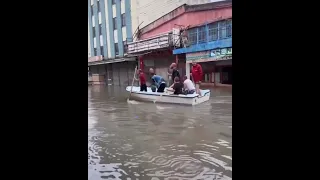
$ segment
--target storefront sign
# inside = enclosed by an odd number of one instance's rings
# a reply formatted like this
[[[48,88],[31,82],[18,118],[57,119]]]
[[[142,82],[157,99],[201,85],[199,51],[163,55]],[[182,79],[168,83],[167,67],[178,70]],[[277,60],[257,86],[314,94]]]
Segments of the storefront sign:
[[[232,55],[232,48],[221,48],[223,49],[219,49],[211,50],[210,53],[210,57],[216,57],[228,55]]]
[[[171,34],[168,33],[168,34],[161,35],[156,37],[138,41],[134,42],[128,43],[128,54],[131,54],[146,51],[168,47],[170,46],[170,41],[171,43],[170,37],[171,39]]]
[[[94,57],[89,57],[88,60],[88,62],[93,62],[102,61],[103,59],[103,57],[101,56],[92,56]]]
[[[186,59],[187,63],[191,63],[192,61],[201,62],[217,61],[226,60],[232,59],[232,48],[225,48],[221,49],[217,49],[208,51],[204,51],[192,53],[187,53],[186,55]]]

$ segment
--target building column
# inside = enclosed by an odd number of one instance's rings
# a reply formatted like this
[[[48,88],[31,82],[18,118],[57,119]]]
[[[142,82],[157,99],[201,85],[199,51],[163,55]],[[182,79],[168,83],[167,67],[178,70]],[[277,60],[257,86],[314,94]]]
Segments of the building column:
[[[216,77],[215,79],[216,66],[214,64],[213,69],[213,78],[214,86],[216,86]]]
[[[179,59],[177,54],[175,58],[175,62],[178,66]]]
[[[221,66],[220,69],[220,84],[222,84],[223,79],[222,74],[223,76],[222,70],[223,66]]]
[[[186,75],[188,78],[189,80],[190,78],[190,63],[186,62]]]

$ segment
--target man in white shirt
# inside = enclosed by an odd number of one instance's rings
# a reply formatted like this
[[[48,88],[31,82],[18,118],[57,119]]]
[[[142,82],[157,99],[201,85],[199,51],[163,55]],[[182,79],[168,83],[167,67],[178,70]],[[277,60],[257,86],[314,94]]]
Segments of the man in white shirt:
[[[190,79],[187,78],[187,76],[184,76],[183,80],[184,79],[183,85],[184,83],[184,94],[193,94],[195,91],[195,87],[193,83]]]

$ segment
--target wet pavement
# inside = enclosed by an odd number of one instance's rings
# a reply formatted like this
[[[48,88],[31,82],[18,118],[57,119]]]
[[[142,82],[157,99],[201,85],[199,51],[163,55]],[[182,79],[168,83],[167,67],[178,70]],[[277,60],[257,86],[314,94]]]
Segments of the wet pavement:
[[[127,101],[128,94],[125,91],[125,87],[116,87],[94,86],[88,88],[88,180],[111,179],[152,180],[165,179],[232,179],[232,92],[230,88],[220,88],[212,89],[211,97],[209,101],[196,106],[171,105],[167,104],[148,103],[133,101]]]

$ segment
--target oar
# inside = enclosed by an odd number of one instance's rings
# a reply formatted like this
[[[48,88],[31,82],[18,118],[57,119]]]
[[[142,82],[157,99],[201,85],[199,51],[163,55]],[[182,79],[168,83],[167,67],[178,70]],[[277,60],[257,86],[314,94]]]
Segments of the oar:
[[[132,81],[130,93],[128,99],[129,101],[130,99],[133,87],[133,84],[134,82],[137,69],[137,65],[135,68],[134,76]]]

